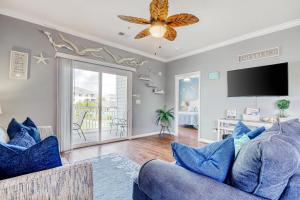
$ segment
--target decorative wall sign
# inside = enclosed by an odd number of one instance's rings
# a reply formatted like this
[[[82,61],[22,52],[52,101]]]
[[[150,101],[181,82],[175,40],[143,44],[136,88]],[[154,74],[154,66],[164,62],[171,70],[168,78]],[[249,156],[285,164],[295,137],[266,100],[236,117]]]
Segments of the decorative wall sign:
[[[27,52],[23,52],[12,50],[10,56],[10,65],[9,78],[12,79],[19,79],[26,80],[28,79],[28,75],[29,57],[29,53]]]
[[[238,56],[238,61],[241,62],[245,62],[254,60],[263,59],[261,58],[275,57],[280,55],[280,49],[279,47],[275,47],[275,48],[268,49],[256,52],[250,53],[245,54],[241,55]]]
[[[220,78],[220,72],[210,72],[208,75],[209,80],[219,80]]]
[[[65,49],[71,51],[75,54],[81,56],[89,56],[94,57],[98,59],[104,59],[104,55],[100,53],[104,53],[110,57],[111,57],[113,62],[117,64],[132,67],[137,67],[142,66],[149,61],[144,60],[140,60],[136,58],[131,57],[129,58],[119,58],[112,53],[111,51],[106,48],[102,47],[96,48],[86,48],[80,49],[72,42],[60,33],[58,34],[60,38],[62,41],[61,43],[57,43],[53,38],[52,33],[42,30],[41,32],[47,37],[50,43],[57,52],[60,49]]]
[[[39,63],[46,64],[48,63],[46,62],[50,59],[45,57],[44,56],[42,52],[41,51],[40,55],[36,56],[32,56],[36,59],[36,64],[41,64]]]

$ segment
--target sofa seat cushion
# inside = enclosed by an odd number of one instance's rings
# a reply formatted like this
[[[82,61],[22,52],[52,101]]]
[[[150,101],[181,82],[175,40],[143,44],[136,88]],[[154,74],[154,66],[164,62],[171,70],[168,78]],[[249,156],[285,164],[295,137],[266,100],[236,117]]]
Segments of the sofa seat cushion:
[[[289,180],[297,171],[299,166],[300,144],[300,123],[294,120],[275,125],[263,134],[246,144],[241,150],[233,166],[232,173],[232,179],[231,181],[234,187],[238,188],[246,192],[269,199],[275,200],[279,199],[289,182]]]
[[[27,118],[23,123],[19,123],[17,120],[13,118],[9,124],[7,129],[7,133],[8,133],[10,139],[14,138],[15,134],[21,131],[22,128],[26,129],[26,130],[29,134],[36,142],[37,143],[41,141],[40,135],[39,131],[37,127],[32,120],[28,117]]]
[[[149,198],[155,200],[261,200],[262,198],[247,193],[230,186],[223,183],[218,182],[206,176],[194,173],[179,166],[162,161],[157,160],[153,160],[146,163],[141,169],[139,174],[138,183],[139,190],[140,190]],[[141,198],[136,200],[145,200]]]
[[[17,133],[15,134],[14,138],[11,139],[8,143],[8,144],[22,147],[26,148],[30,148],[32,146],[36,144],[35,140],[30,136],[26,130],[27,129],[21,128],[21,130]]]
[[[172,144],[173,155],[176,160],[176,164],[196,173],[204,175],[214,179],[220,182],[224,182],[226,178],[228,171],[232,165],[234,157],[235,151],[234,146],[234,142],[233,138],[229,138],[222,141],[213,143],[201,148],[195,148],[174,142]]]
[[[12,145],[4,144],[0,144],[0,179],[4,179],[26,174],[44,170],[50,169],[55,167],[62,166],[60,155],[59,151],[57,138],[54,136],[50,136],[41,142],[36,144],[33,146],[27,149],[20,147]]]

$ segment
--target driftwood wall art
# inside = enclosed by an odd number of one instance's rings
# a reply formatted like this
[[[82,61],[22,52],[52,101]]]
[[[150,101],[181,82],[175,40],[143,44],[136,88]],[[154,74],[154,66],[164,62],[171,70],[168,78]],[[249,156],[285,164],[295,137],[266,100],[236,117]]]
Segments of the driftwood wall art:
[[[140,60],[134,57],[124,58],[114,55],[111,51],[104,47],[94,48],[83,48],[81,49],[75,44],[64,36],[63,34],[59,33],[58,35],[61,41],[62,42],[58,42],[54,40],[53,35],[51,32],[42,30],[41,31],[48,39],[50,43],[56,51],[59,51],[59,49],[65,49],[70,51],[77,55],[82,56],[89,56],[94,57],[98,59],[104,59],[104,54],[108,55],[112,60],[112,62],[116,63],[117,64],[132,67],[138,67],[142,66],[149,61],[144,60]]]

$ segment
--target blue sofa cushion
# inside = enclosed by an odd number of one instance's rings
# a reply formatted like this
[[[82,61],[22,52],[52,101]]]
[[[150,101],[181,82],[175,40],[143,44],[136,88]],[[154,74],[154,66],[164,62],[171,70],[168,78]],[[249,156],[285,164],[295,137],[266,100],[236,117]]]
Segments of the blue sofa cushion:
[[[233,166],[231,180],[233,186],[246,192],[265,198],[274,200],[279,199],[289,182],[289,179],[299,170],[300,140],[300,123],[294,120],[275,125],[263,134],[251,141],[242,148]]]
[[[187,169],[196,173],[204,175],[214,179],[220,182],[224,182],[224,181],[231,166],[233,161],[235,152],[234,147],[234,142],[233,138],[229,138],[222,141],[213,143],[204,147],[200,148],[194,148],[174,142],[173,141],[172,146],[173,154],[177,164]]]
[[[232,137],[236,138],[240,138],[241,137],[245,134],[246,134],[252,130],[248,128],[245,124],[240,121],[239,121],[235,127],[235,128],[232,134]]]
[[[11,140],[7,143],[11,145],[20,146],[26,148],[28,148],[36,144],[35,140],[30,136],[26,130],[27,129],[21,128],[21,130],[17,133],[15,134],[14,138],[11,139]]]
[[[10,139],[14,138],[15,134],[19,132],[20,132],[21,128],[27,129],[26,130],[29,134],[37,143],[41,141],[40,136],[40,134],[37,127],[32,120],[28,117],[27,118],[22,124],[16,121],[17,120],[13,118],[9,124],[8,127],[7,132],[10,138]]]
[[[0,144],[0,179],[4,179],[26,174],[54,168],[62,165],[59,151],[57,138],[55,136],[51,136],[27,149],[24,149],[20,151],[14,149],[14,146],[4,145]]]
[[[258,128],[257,128],[247,133],[248,136],[251,140],[255,138],[261,134],[266,130],[265,127],[260,127]]]

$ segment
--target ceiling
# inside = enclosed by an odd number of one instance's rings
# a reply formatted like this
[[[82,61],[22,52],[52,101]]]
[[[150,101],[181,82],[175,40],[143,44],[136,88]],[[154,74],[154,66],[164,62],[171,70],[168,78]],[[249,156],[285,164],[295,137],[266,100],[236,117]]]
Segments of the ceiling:
[[[169,61],[240,41],[276,31],[300,25],[300,0],[294,0],[187,0],[169,0],[169,15],[185,12],[193,14],[200,18],[200,23],[194,25],[175,29],[178,33],[177,39],[173,42],[151,38],[150,37],[138,40],[133,39],[138,32],[144,29],[145,25],[131,24],[120,20],[117,15],[121,14],[146,18],[149,19],[149,8],[150,0],[81,0],[2,0],[0,2],[0,13],[22,19],[70,33],[79,36],[150,57],[163,61]],[[117,35],[120,32],[125,32],[124,36]],[[160,44],[162,49],[157,49]],[[156,56],[153,55],[157,52]]]

